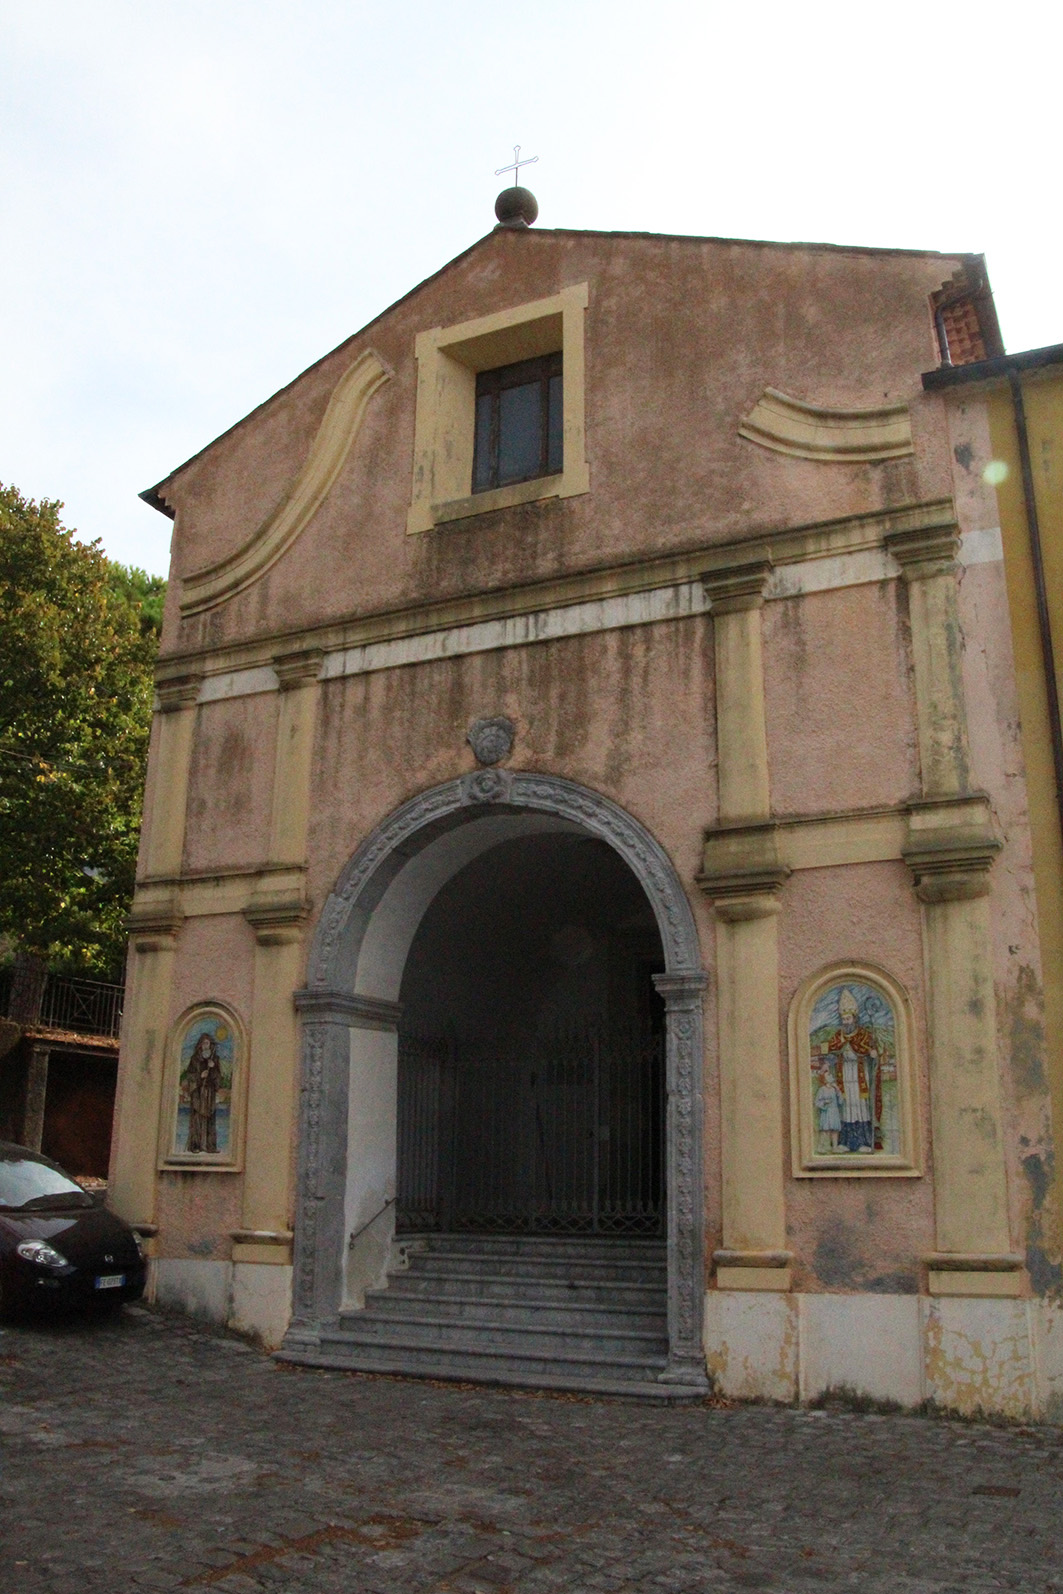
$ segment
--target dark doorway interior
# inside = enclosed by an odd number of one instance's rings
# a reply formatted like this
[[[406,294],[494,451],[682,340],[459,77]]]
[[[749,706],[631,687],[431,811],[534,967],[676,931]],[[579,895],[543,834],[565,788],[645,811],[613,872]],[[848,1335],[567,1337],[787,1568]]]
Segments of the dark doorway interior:
[[[399,1073],[398,1225],[405,1230],[659,1235],[664,1221],[663,1102],[664,1018],[651,976],[664,968],[659,934],[645,895],[633,874],[610,847],[589,837],[551,834],[504,842],[472,862],[448,883],[430,905],[411,947],[402,986]]]
[[[107,1179],[115,1095],[117,1064],[114,1058],[66,1052],[53,1051],[49,1060],[41,1149],[45,1155],[60,1163],[73,1175]]]

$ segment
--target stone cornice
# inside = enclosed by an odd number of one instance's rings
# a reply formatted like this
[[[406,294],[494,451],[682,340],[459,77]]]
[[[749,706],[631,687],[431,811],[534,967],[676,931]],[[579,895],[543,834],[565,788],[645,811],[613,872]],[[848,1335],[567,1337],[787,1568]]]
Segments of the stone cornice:
[[[315,648],[330,652],[554,608],[646,591],[676,583],[711,580],[715,571],[749,563],[753,558],[770,558],[775,567],[874,549],[906,533],[936,533],[955,539],[956,519],[952,500],[935,500],[868,515],[850,517],[772,532],[760,531],[750,536],[714,544],[698,543],[672,553],[571,572],[565,576],[368,614],[313,628],[274,631],[259,638],[212,647],[170,651],[157,664],[159,686],[187,675],[193,667],[212,675],[273,664],[276,657]]]

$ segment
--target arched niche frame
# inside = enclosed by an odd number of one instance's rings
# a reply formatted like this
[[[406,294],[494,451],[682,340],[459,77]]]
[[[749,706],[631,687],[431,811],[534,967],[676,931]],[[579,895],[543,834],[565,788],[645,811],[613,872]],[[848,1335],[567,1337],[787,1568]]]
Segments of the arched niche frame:
[[[394,1194],[398,998],[406,957],[423,914],[440,888],[472,859],[504,840],[553,831],[593,836],[611,845],[637,877],[654,912],[662,943],[666,971],[655,978],[666,1007],[666,1145],[669,1357],[663,1380],[699,1388],[707,1386],[702,1336],[704,1285],[704,1222],[702,1148],[703,993],[706,982],[692,909],[670,858],[646,828],[612,801],[567,779],[536,773],[486,769],[427,790],[400,806],[370,835],[347,864],[323,909],[311,948],[306,989],[296,995],[303,1031],[292,1322],[285,1345],[306,1355],[318,1348],[351,1291],[345,1272],[347,1237],[373,1221]]]
[[[159,1171],[242,1172],[248,1060],[247,1034],[239,1015],[225,1002],[208,999],[190,1005],[173,1024],[167,1041],[165,1083],[159,1127],[158,1164]]]
[[[791,1003],[788,1026],[791,1100],[790,1107],[792,1169],[794,1177],[918,1177],[921,1173],[917,1082],[914,1076],[914,1022],[911,1001],[904,987],[887,970],[874,964],[853,961],[830,964],[804,980]]]

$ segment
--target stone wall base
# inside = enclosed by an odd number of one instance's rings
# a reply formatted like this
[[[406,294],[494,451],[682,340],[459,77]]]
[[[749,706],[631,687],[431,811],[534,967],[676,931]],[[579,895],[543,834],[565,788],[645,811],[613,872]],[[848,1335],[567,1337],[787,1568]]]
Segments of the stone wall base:
[[[926,1401],[967,1414],[994,1414],[1015,1418],[1063,1421],[1063,1307],[1046,1301],[983,1297],[799,1294],[712,1290],[705,1297],[705,1344],[708,1368],[718,1392],[728,1398],[810,1402],[834,1388],[911,1408]]]
[[[292,1268],[288,1265],[161,1258],[152,1263],[148,1294],[159,1306],[184,1312],[190,1316],[256,1336],[270,1350],[280,1346],[291,1314]]]

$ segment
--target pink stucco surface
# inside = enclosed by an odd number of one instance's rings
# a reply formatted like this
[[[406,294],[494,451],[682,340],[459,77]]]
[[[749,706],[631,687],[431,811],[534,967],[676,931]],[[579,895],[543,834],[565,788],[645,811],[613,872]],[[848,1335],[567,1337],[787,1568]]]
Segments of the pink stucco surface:
[[[900,582],[887,581],[770,602],[764,610],[765,689],[773,812],[780,816],[876,807],[905,802],[919,792],[919,771],[910,665],[908,660],[906,591]]]
[[[943,256],[688,239],[550,232],[493,233],[319,363],[173,476],[162,491],[178,514],[173,563],[176,595],[181,577],[233,554],[282,501],[307,452],[338,378],[365,349],[373,349],[392,374],[370,403],[359,439],[313,525],[263,578],[217,610],[175,626],[172,604],[163,651],[209,648],[228,640],[318,623],[593,567],[640,551],[678,549],[949,493],[942,405],[921,395],[917,374],[936,360],[928,298],[959,262]],[[411,484],[417,333],[540,298],[587,281],[587,450],[593,493],[451,524],[432,535],[405,535]],[[910,460],[832,465],[782,456],[738,437],[736,426],[769,384],[808,402],[848,408],[911,400],[916,451]]]
[[[268,857],[273,776],[272,771],[276,742],[276,714],[273,694],[259,694],[205,704],[200,707],[190,773],[183,868],[192,872],[260,863]]]
[[[786,884],[779,928],[781,1050],[787,1059],[787,1014],[801,984],[813,973],[832,964],[855,960],[885,969],[905,988],[913,1005],[915,1024],[913,1071],[922,1128],[923,1156],[927,1156],[929,1115],[926,1016],[919,905],[912,894],[908,872],[899,861],[856,866],[815,869],[795,873]],[[787,1207],[788,1242],[796,1257],[795,1289],[916,1291],[920,1282],[919,1259],[933,1248],[932,1166],[928,1158],[925,1177],[914,1179],[788,1178]],[[792,1108],[787,1090],[787,1120],[784,1154],[790,1170],[789,1115]]]
[[[962,531],[991,527],[991,501],[958,460],[964,428],[920,388],[919,373],[937,362],[928,296],[957,269],[958,257],[631,236],[538,232],[491,235],[338,349],[173,476],[162,491],[177,513],[162,667],[172,673],[234,643],[291,637],[344,619],[503,588],[652,553],[691,548],[955,495]],[[668,853],[691,901],[706,970],[705,1197],[710,1251],[720,1236],[721,1133],[713,912],[697,886],[705,830],[718,823],[713,623],[701,615],[324,680],[318,690],[307,859],[308,937],[345,863],[388,814],[409,797],[477,767],[465,735],[474,718],[507,714],[517,728],[511,767],[562,775],[606,796],[643,822]],[[918,1259],[934,1248],[933,1189],[921,910],[904,863],[896,861],[795,871],[780,894],[778,1002],[785,1110],[783,1129],[788,1232],[797,1288],[910,1292],[926,1285]],[[412,538],[405,531],[411,484],[417,332],[523,303],[586,281],[588,494],[470,518]],[[762,622],[772,813],[778,818],[903,805],[921,792],[907,591],[896,577],[766,602]],[[1012,1223],[1016,1244],[1046,1239],[1037,1183],[1051,1152],[1038,1034],[1040,983],[1024,787],[1002,566],[990,560],[959,571],[973,787],[987,791],[1004,847],[993,873],[992,915]],[[912,999],[924,1174],[914,1179],[791,1178],[786,1020],[795,991],[816,969],[850,959],[884,966]],[[184,868],[191,873],[268,863],[278,694],[268,693],[200,705],[190,778]],[[235,552],[284,498],[304,459],[338,377],[369,347],[389,371],[331,494],[294,545],[244,592],[197,619],[179,620],[181,578]],[[737,425],[769,385],[800,399],[841,408],[911,403],[914,456],[876,465],[813,462],[777,454],[738,437]],[[183,926],[170,1022],[196,1000],[226,1000],[248,1021],[253,1000],[253,933],[242,915],[191,920]],[[220,1258],[239,1218],[241,1176],[163,1174],[158,1212],[166,1254]]]

